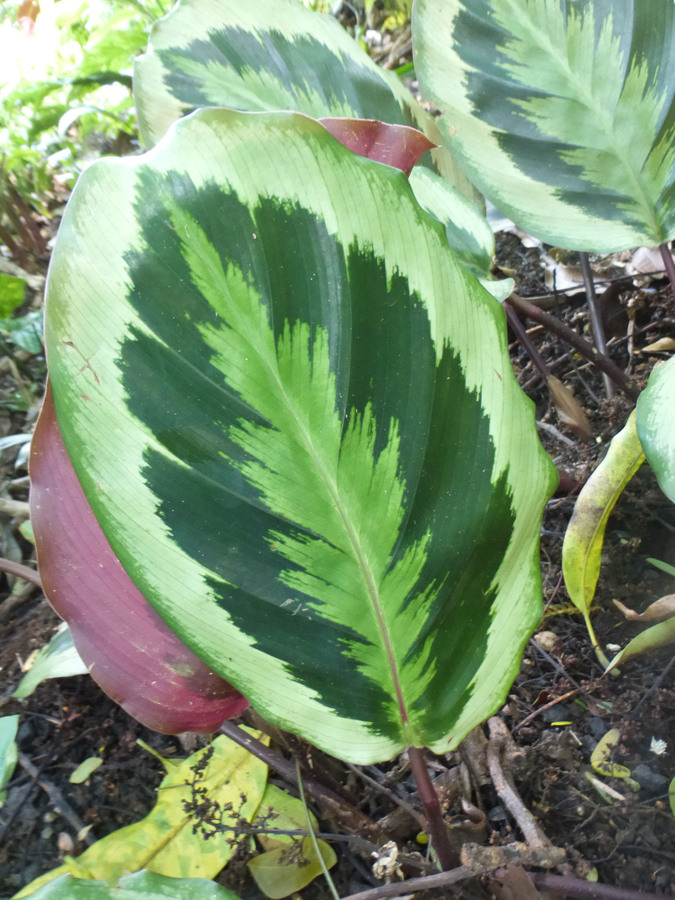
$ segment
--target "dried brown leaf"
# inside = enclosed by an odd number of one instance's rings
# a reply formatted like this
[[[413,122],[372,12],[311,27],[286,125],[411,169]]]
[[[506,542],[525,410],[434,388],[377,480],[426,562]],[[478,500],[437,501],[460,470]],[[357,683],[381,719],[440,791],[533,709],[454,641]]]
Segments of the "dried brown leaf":
[[[589,421],[582,406],[576,399],[570,389],[554,376],[549,376],[548,385],[553,403],[560,421],[574,432],[580,438],[585,441],[590,441],[593,437]]]
[[[656,621],[671,617],[675,615],[675,594],[671,594],[663,597],[655,601],[646,608],[642,613],[638,613],[627,607],[622,603],[614,598],[613,602],[616,607],[620,610],[627,620]]]

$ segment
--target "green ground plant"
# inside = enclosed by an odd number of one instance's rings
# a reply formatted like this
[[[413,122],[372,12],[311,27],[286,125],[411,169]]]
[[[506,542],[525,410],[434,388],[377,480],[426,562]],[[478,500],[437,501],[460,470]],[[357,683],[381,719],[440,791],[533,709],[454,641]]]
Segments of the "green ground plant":
[[[131,71],[134,57],[146,47],[148,32],[153,22],[171,8],[160,0],[120,0],[86,3],[76,0],[46,1],[32,13],[34,26],[27,34],[22,4],[5,4],[0,12],[0,85],[0,238],[19,265],[25,265],[30,254],[44,255],[47,249],[36,221],[49,217],[48,197],[53,194],[55,177],[64,189],[71,186],[94,152],[107,147],[110,152],[136,134],[131,87]]]

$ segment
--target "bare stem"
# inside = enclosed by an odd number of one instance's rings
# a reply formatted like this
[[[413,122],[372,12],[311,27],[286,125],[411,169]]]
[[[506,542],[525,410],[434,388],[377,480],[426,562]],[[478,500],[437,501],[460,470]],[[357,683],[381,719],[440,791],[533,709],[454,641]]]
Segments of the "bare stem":
[[[515,309],[508,302],[504,305],[509,324],[520,342],[530,357],[535,367],[541,376],[545,383],[547,383],[551,373],[548,367],[543,360],[533,343],[530,339]]]
[[[673,260],[673,256],[667,243],[662,243],[659,248],[664,264],[667,275],[670,282],[671,288],[674,297],[675,299],[675,261]]]
[[[29,582],[40,588],[42,587],[40,576],[36,571],[24,565],[5,558],[0,558],[0,570]]]
[[[305,791],[317,801],[325,811],[348,827],[356,831],[372,833],[375,828],[375,823],[356,808],[330,789],[313,778],[305,775],[303,781]],[[224,721],[219,731],[249,751],[268,765],[291,783],[297,783],[296,769],[294,764],[230,721]]]
[[[445,887],[477,876],[488,870],[474,870],[464,866],[460,866],[444,872],[406,880],[402,882],[384,885],[355,894],[350,894],[342,900],[381,900],[385,898],[394,897],[418,891],[427,890],[437,887]]]
[[[536,887],[542,890],[570,898],[581,898],[581,900],[646,900],[654,894],[624,889],[579,879],[572,876],[562,876],[538,872],[532,872],[528,874]]]
[[[580,252],[579,256],[586,293],[588,310],[592,328],[592,332],[596,348],[600,354],[607,356],[607,347],[605,335],[596,293],[594,281],[588,253]],[[607,397],[611,398],[615,394],[613,385],[607,374],[603,372],[603,376]]]
[[[460,866],[460,860],[450,844],[438,796],[429,776],[423,751],[419,748],[409,746],[408,754],[422,804],[426,815],[428,828],[433,847],[443,870],[448,870]]]
[[[598,353],[592,345],[570,328],[560,321],[513,292],[506,302],[522,313],[543,326],[549,331],[567,342],[585,358],[594,364],[609,376],[624,394],[635,402],[640,392],[638,388],[618,366],[608,357]]]

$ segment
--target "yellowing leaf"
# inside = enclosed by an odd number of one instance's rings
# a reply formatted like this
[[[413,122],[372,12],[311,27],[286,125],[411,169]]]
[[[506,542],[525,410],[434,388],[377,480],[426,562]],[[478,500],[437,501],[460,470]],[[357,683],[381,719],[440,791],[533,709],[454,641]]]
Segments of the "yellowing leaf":
[[[267,897],[277,900],[300,890],[322,873],[322,868],[310,838],[306,837],[290,846],[279,846],[256,857],[249,862],[249,868],[258,886]],[[319,840],[318,844],[326,866],[331,867],[336,863],[336,856],[332,848],[323,841]]]
[[[591,625],[589,613],[599,575],[604,534],[609,516],[618,498],[645,458],[636,428],[636,415],[634,410],[622,431],[613,438],[606,456],[589,479],[579,495],[564,538],[562,558],[564,579],[569,596],[576,607],[582,612],[597,655],[604,667],[609,663],[598,645]]]
[[[300,890],[321,874],[322,868],[310,837],[301,838],[273,833],[256,836],[266,851],[249,862],[249,868],[259,888],[270,898],[281,898]],[[292,830],[307,829],[307,821],[303,804],[299,799],[291,796],[274,785],[268,785],[260,805],[256,819],[258,823],[264,819],[272,830]],[[336,854],[326,842],[317,840],[325,865],[330,869],[337,861]],[[316,831],[319,823],[310,811],[312,826]]]
[[[597,773],[604,776],[625,780],[628,786],[635,790],[639,790],[639,785],[630,778],[631,772],[627,767],[613,762],[610,758],[619,742],[621,735],[619,729],[611,729],[599,741],[591,756],[591,765]]]
[[[611,671],[620,663],[634,656],[647,651],[660,648],[675,643],[675,616],[671,616],[664,621],[647,628],[630,641],[624,649],[615,656],[607,667],[606,671]]]
[[[169,771],[159,786],[157,803],[149,815],[140,821],[119,830],[98,841],[77,858],[37,879],[16,895],[16,899],[27,896],[43,885],[64,874],[70,874],[78,878],[99,879],[115,882],[125,873],[143,869],[175,878],[214,878],[233,854],[234,850],[229,841],[233,833],[220,833],[206,841],[201,833],[193,833],[194,817],[185,811],[184,802],[193,800],[190,783],[195,777],[194,768],[212,747],[212,755],[200,777],[199,786],[208,790],[208,798],[224,809],[223,821],[228,822],[228,804],[232,812],[229,820],[234,824],[240,817],[250,821],[255,814],[263,795],[268,766],[224,736],[219,736],[209,747],[198,751]]]
[[[659,599],[650,604],[642,613],[638,613],[627,607],[622,603],[615,599],[613,601],[616,607],[622,612],[626,619],[633,621],[637,620],[646,621],[657,621],[675,615],[675,594],[670,594]]]
[[[262,819],[266,821],[273,833],[257,835],[257,838],[265,850],[275,849],[279,844],[290,844],[293,840],[292,836],[274,833],[283,830],[307,830],[307,822],[305,810],[301,801],[274,785],[268,783],[256,816],[256,824],[260,824]],[[315,816],[309,811],[313,829],[318,830],[318,822]]]

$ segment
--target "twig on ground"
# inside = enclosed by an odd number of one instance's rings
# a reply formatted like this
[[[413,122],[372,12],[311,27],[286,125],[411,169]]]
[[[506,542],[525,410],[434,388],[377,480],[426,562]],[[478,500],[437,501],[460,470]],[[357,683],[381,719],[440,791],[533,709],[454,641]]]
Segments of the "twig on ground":
[[[573,448],[576,446],[574,442],[562,433],[554,426],[552,424],[537,420],[536,423],[537,427],[548,432],[552,437],[568,446]]]
[[[550,841],[524,804],[515,789],[509,782],[502,768],[501,761],[501,753],[505,746],[507,735],[506,727],[503,721],[497,717],[491,717],[488,722],[490,733],[490,739],[487,750],[487,758],[490,774],[496,791],[500,799],[516,821],[529,846],[547,848],[552,846]]]
[[[83,822],[65,799],[59,789],[44,777],[38,769],[25,754],[18,752],[18,762],[22,767],[39,785],[48,795],[54,807],[68,822],[78,835],[83,834],[82,839],[89,847],[94,841],[93,837],[86,830]]]
[[[350,763],[344,764],[358,777],[371,786],[376,790],[386,796],[393,802],[410,814],[418,826],[421,827],[419,811],[415,809],[412,805],[402,798],[397,795],[394,791],[369,776],[359,767]]]
[[[317,801],[327,813],[340,821],[347,827],[357,832],[363,832],[383,838],[381,830],[372,820],[337,794],[313,778],[305,776],[303,780],[305,791]],[[248,750],[289,781],[297,784],[295,765],[280,754],[238,727],[234,722],[226,721],[220,726],[220,731],[241,746]]]
[[[553,875],[548,873],[533,873],[529,876],[537,888],[570,898],[580,898],[580,900],[647,900],[655,895],[637,891],[624,889],[583,880],[570,876]]]
[[[0,497],[0,512],[17,519],[24,520],[30,518],[30,508],[28,502],[24,501],[16,500],[10,498]]]
[[[580,688],[576,688],[568,692],[555,698],[547,703],[538,708],[531,713],[523,720],[515,725],[513,729],[514,732],[521,729],[527,725],[546,710],[551,708],[559,703],[564,701],[572,697],[580,691]]]
[[[579,690],[583,687],[566,671],[565,667],[533,639],[530,639],[529,643],[538,654],[542,657],[562,676]]]
[[[542,325],[575,348],[579,353],[607,374],[629,399],[636,401],[640,391],[627,375],[608,357],[598,353],[592,345],[565,324],[513,292],[507,302],[520,312]]]
[[[448,871],[411,879],[397,883],[388,884],[344,897],[342,900],[377,900],[404,895],[437,887],[446,887],[485,873],[487,869],[482,872],[473,870],[464,866],[459,866]]]
[[[675,664],[675,656],[668,663],[656,679],[635,706],[631,712],[634,714],[645,701],[657,693],[666,677]]]

